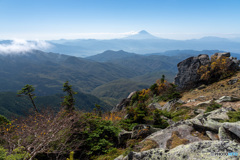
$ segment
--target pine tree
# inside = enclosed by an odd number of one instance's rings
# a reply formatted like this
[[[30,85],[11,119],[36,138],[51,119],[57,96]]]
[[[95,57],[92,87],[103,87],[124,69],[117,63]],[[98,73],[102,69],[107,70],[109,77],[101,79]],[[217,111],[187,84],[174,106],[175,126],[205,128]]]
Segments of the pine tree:
[[[32,85],[26,84],[28,85],[23,86],[25,87],[21,89],[23,90],[18,91],[18,93],[16,94],[23,95],[21,94],[26,95],[30,98],[30,99],[36,112],[38,112],[38,110],[34,102],[34,100],[36,97],[36,95],[35,97],[33,93],[35,89]]]
[[[74,110],[75,100],[73,97],[74,94],[77,94],[77,92],[74,92],[72,88],[72,85],[69,85],[69,83],[67,80],[63,85],[63,89],[61,89],[65,92],[67,92],[67,94],[68,95],[64,96],[64,99],[62,103],[62,106],[65,106],[65,110],[70,111]]]
[[[165,81],[165,75],[162,75],[161,81],[162,85]]]

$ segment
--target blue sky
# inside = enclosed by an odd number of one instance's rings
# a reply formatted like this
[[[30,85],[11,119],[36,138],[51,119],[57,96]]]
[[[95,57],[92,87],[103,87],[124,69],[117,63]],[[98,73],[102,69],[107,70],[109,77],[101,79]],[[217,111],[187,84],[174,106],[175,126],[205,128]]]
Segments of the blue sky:
[[[65,38],[69,39],[78,38],[99,38],[103,39],[108,38],[122,37],[139,31],[143,29],[159,37],[175,39],[180,39],[199,38],[205,36],[215,36],[232,38],[233,37],[240,37],[240,0],[0,0],[0,39],[10,39],[14,38],[33,39],[52,39]]]

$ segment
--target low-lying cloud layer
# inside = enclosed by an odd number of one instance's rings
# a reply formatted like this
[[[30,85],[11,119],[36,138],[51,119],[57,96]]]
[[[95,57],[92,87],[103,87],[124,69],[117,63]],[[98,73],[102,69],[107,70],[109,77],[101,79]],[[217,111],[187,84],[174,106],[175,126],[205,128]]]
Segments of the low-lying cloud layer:
[[[32,50],[44,50],[50,47],[51,47],[51,45],[45,41],[39,40],[33,41],[29,41],[16,39],[8,43],[0,43],[0,54],[17,54],[21,53],[23,54]]]

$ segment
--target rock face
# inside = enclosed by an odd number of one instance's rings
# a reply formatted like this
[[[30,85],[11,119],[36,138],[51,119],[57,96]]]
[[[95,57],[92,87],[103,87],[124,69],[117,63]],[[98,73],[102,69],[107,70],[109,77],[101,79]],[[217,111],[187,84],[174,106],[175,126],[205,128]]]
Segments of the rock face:
[[[213,58],[213,56],[217,56],[217,58],[221,58],[222,56],[226,57],[230,57],[230,52],[224,52],[222,53],[214,53],[216,54],[212,55]]]
[[[156,109],[160,109],[161,111],[162,108],[160,104],[158,103],[152,103],[148,105],[148,108],[152,110]]]
[[[234,123],[225,123],[224,122],[223,127],[235,135],[240,138],[240,122],[236,122]]]
[[[216,56],[217,58],[218,59],[222,57],[230,57],[230,58],[230,60],[227,64],[227,68],[231,70],[238,70],[239,68],[239,60],[236,59],[238,58],[231,57],[230,56],[230,52],[226,52],[224,53],[215,53],[215,54],[210,57],[212,57]]]
[[[150,160],[161,159],[174,160],[179,159],[184,160],[191,159],[239,159],[240,157],[239,153],[240,145],[240,122],[227,122],[228,120],[232,121],[229,111],[236,111],[228,105],[214,110],[210,112],[206,112],[200,108],[211,106],[213,102],[225,104],[224,102],[233,102],[240,101],[240,97],[224,96],[216,100],[214,96],[210,101],[206,94],[195,99],[193,101],[202,101],[201,103],[195,104],[196,110],[191,111],[191,116],[195,116],[194,118],[179,121],[171,124],[167,128],[155,131],[151,129],[151,126],[143,124],[137,126],[132,130],[131,139],[137,139],[147,137],[140,143],[148,141],[154,142],[156,149],[151,149],[155,147],[149,147],[150,150],[139,150],[135,149],[136,152],[131,152],[126,156],[120,156],[114,160]],[[175,79],[175,84],[181,89],[187,89],[199,87],[198,90],[202,89],[204,93],[209,88],[203,85],[203,81],[198,73],[198,69],[203,65],[212,65],[208,55],[200,55],[197,57],[191,57],[179,63],[178,66],[179,73]],[[220,60],[224,60],[228,64],[227,69],[234,69],[239,68],[239,61],[231,57],[229,52],[225,53],[217,53],[212,56],[213,62],[217,59],[221,62]],[[170,111],[177,110],[182,106],[177,104],[183,104],[184,102],[179,99],[175,99],[168,102],[162,107],[157,103],[152,103],[148,105],[148,108],[165,110]],[[234,85],[239,79],[234,79],[228,82],[229,85]],[[127,138],[129,138],[130,133],[128,133]],[[224,59],[226,57],[230,57],[229,59]],[[167,117],[160,117],[163,119]],[[229,86],[233,88],[235,86]]]
[[[178,103],[181,104],[185,104],[185,102],[184,102],[180,99],[175,99],[168,101],[161,109],[161,110],[165,110],[170,111],[174,105]]]
[[[128,97],[124,99],[111,110],[111,112],[118,112],[122,110],[126,107],[128,106],[131,101],[131,97],[137,92],[133,91],[135,92],[131,92],[128,96]]]
[[[158,131],[152,134],[145,138],[145,139],[149,139],[154,141],[158,144],[160,149],[161,148],[165,150],[173,148],[175,144],[170,144],[171,139],[175,141],[176,142],[175,146],[181,144],[186,144],[194,142],[206,140],[210,140],[210,139],[214,140],[219,139],[215,136],[217,136],[220,127],[225,126],[224,128],[237,135],[238,131],[240,135],[239,125],[237,124],[221,123],[217,121],[221,120],[225,120],[229,119],[227,112],[232,109],[230,108],[221,108],[208,113],[202,113],[197,116],[194,118],[188,120],[182,121],[180,121],[174,124],[163,130]],[[231,138],[228,139],[231,140]]]
[[[170,142],[176,140],[182,144],[189,143],[197,141],[201,141],[201,139],[192,135],[191,133],[195,130],[194,129],[190,123],[186,124],[182,123],[178,123],[165,129],[154,133],[147,137],[146,139],[149,139],[155,141],[159,146],[159,148],[166,149],[172,149],[174,145]]]
[[[191,57],[185,60],[184,60],[177,65],[179,71],[175,79],[174,83],[181,89],[187,89],[197,87],[201,85],[200,80],[200,76],[197,72],[200,66],[202,65],[206,65],[210,63],[210,60],[208,55],[200,55],[197,57]]]
[[[179,159],[183,160],[202,159],[218,159],[222,160],[229,159],[239,159],[240,155],[238,154],[240,147],[240,122],[226,122],[220,123],[219,121],[225,120],[229,119],[227,112],[230,111],[235,111],[230,107],[223,107],[216,110],[210,112],[204,113],[203,112],[191,119],[179,121],[164,129],[152,133],[147,129],[151,126],[144,125],[140,125],[135,127],[132,132],[132,138],[136,138],[140,136],[145,136],[151,134],[143,140],[145,141],[149,140],[157,144],[158,148],[140,152],[131,152],[126,156],[120,156],[114,160],[150,160],[161,159],[174,160]],[[145,132],[141,132],[142,129]]]
[[[155,130],[149,125],[144,124],[140,124],[136,126],[135,126],[132,131],[132,135],[131,138],[133,139],[144,138],[156,131],[157,130]]]
[[[224,96],[222,97],[215,101],[215,102],[219,103],[224,102],[231,102],[240,101],[240,99],[236,97],[226,96]]]
[[[175,78],[174,82],[178,87],[180,89],[189,89],[198,87],[202,85],[203,83],[200,78],[202,77],[200,76],[202,75],[198,74],[198,69],[203,65],[209,65],[212,63],[211,62],[208,55],[203,54],[196,57],[191,57],[185,60],[184,60],[177,65],[179,71],[176,77]],[[213,58],[218,59],[224,57],[228,57],[228,60],[226,64],[226,70],[235,71],[239,70],[239,67],[240,61],[235,58],[231,57],[229,52],[225,52],[227,53],[216,53],[210,57]]]
[[[118,144],[121,146],[125,145],[125,142],[129,139],[131,139],[132,132],[123,130],[119,133],[118,138]]]
[[[227,82],[229,84],[227,85],[232,85],[238,82],[239,79],[237,78],[233,79],[232,79]]]

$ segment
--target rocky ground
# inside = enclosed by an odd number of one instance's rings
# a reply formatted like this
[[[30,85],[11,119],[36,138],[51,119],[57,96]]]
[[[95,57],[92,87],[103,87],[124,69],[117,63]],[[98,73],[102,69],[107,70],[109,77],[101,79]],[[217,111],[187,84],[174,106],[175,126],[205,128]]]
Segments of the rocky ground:
[[[239,99],[235,102],[222,102],[222,107],[216,110],[206,113],[205,114],[203,108],[196,111],[200,113],[197,116],[191,119],[180,121],[171,125],[165,129],[160,130],[156,131],[145,138],[142,142],[150,140],[157,143],[157,148],[141,152],[130,152],[126,157],[120,156],[114,160],[130,160],[147,159],[145,160],[154,159],[169,159],[173,160],[178,159],[235,159],[239,158],[240,142],[240,122],[233,122],[235,123],[226,122],[230,117],[226,114],[230,111],[237,111],[229,106],[228,103],[235,104],[239,107],[238,102],[239,104]],[[189,105],[194,103],[190,102],[183,105]]]
[[[134,128],[132,132],[122,132],[120,137],[128,135],[130,139],[143,134],[146,138],[139,144],[146,144],[151,142],[151,145],[147,145],[138,150],[133,151],[125,156],[122,155],[114,160],[137,160],[141,159],[146,160],[151,160],[164,159],[169,160],[186,159],[193,160],[210,159],[208,160],[217,159],[225,160],[228,159],[240,159],[240,120],[233,120],[229,113],[235,113],[236,118],[240,118],[240,72],[238,72],[229,78],[207,85],[193,85],[199,87],[187,91],[182,94],[182,99],[175,99],[168,102],[158,102],[152,103],[147,107],[155,109],[171,111],[181,109],[181,107],[189,108],[189,118],[176,122],[166,119],[170,125],[164,129],[155,129],[148,125],[140,125]],[[180,71],[177,77],[177,82],[182,84],[183,88],[192,81],[191,77],[186,78],[186,72],[195,76],[195,82],[199,81],[199,76],[196,75],[197,69],[202,64],[209,63],[209,59],[208,56],[199,55],[198,57],[193,57],[181,62],[178,66]],[[234,58],[234,65],[239,63]],[[231,53],[223,53],[229,57]],[[209,110],[209,106],[216,107]],[[122,109],[127,103],[120,108]],[[190,69],[195,68],[195,71]],[[192,70],[188,72],[185,70]],[[182,82],[187,80],[189,82]]]

